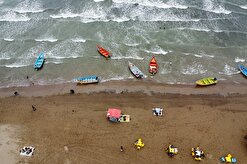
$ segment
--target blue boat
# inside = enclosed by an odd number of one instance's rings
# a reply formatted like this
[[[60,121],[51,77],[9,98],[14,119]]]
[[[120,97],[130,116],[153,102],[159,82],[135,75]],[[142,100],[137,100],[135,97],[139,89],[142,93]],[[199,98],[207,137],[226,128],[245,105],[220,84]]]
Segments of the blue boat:
[[[34,69],[38,70],[42,68],[45,61],[45,57],[43,52],[41,52],[38,56],[34,64]]]
[[[99,81],[99,77],[97,76],[93,76],[95,75],[91,76],[81,77],[76,78],[76,82],[80,84],[87,84],[98,83]]]
[[[243,75],[245,75],[247,78],[247,68],[242,65],[239,64],[239,69]]]

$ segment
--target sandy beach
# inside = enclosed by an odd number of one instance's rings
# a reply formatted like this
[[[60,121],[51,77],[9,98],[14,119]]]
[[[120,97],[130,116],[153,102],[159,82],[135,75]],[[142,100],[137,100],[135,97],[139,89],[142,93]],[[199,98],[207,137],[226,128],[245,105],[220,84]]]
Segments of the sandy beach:
[[[92,85],[77,86],[71,83],[58,85],[44,86],[31,85],[26,87],[0,88],[0,136],[1,140],[0,149],[3,154],[1,158],[8,163],[64,163],[68,164],[81,163],[91,164],[100,163],[133,163],[137,164],[142,163],[153,164],[157,163],[182,164],[198,163],[191,156],[191,148],[200,145],[206,155],[202,162],[206,164],[219,163],[219,158],[229,153],[236,157],[239,163],[245,163],[247,159],[247,141],[243,138],[247,133],[247,112],[246,108],[247,90],[246,84],[230,84],[224,82],[205,88],[199,88],[192,85],[171,85],[146,81],[129,80],[131,81],[114,81]],[[120,108],[123,113],[131,115],[131,121],[127,123],[111,123],[106,118],[106,110],[111,107]],[[21,157],[18,150],[25,145],[33,145],[36,149],[32,157]],[[178,155],[171,159],[165,154],[165,149],[170,143],[178,147],[179,151]],[[164,117],[157,117],[153,115],[151,110],[154,106],[164,108]],[[144,148],[138,151],[133,144],[140,136],[145,144]],[[124,146],[124,152],[119,152],[120,146]],[[69,94],[70,89],[74,90],[76,94]],[[13,96],[15,91],[19,92],[19,96]],[[36,107],[36,111],[32,111],[32,105]]]

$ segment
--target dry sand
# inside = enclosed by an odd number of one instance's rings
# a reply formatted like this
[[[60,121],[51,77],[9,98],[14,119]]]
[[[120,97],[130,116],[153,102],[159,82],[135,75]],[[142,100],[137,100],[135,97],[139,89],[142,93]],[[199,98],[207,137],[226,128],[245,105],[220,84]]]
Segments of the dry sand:
[[[247,143],[244,137],[247,133],[247,89],[246,85],[234,84],[221,84],[205,88],[195,88],[195,86],[157,84],[151,82],[126,81],[122,82],[109,82],[96,85],[76,86],[72,84],[67,84],[52,86],[36,86],[13,88],[0,88],[0,126],[20,127],[14,133],[14,139],[1,130],[0,138],[5,137],[5,141],[13,142],[18,145],[11,148],[12,153],[8,156],[10,163],[17,157],[16,163],[43,163],[47,164],[62,163],[74,164],[81,163],[90,164],[103,163],[110,163],[137,164],[142,163],[153,164],[157,163],[182,164],[198,163],[190,156],[191,148],[199,144],[204,151],[206,156],[202,163],[207,164],[220,163],[219,158],[223,155],[230,153],[237,158],[238,162],[243,164],[247,162]],[[132,119],[130,123],[112,123],[106,120],[106,112],[109,107],[121,108],[124,114],[130,114]],[[34,145],[36,149],[32,157],[19,157],[19,149],[25,145]],[[178,147],[180,153],[172,159],[167,156],[165,149],[170,143]],[[151,111],[152,107],[160,107],[165,108],[164,117],[154,117]],[[133,142],[140,137],[144,140],[145,147],[139,151],[134,148]],[[14,91],[19,91],[20,96],[12,96]],[[70,89],[74,89],[76,94],[68,94]],[[121,145],[125,147],[124,153],[119,151]],[[35,106],[37,110],[33,111],[31,105]]]

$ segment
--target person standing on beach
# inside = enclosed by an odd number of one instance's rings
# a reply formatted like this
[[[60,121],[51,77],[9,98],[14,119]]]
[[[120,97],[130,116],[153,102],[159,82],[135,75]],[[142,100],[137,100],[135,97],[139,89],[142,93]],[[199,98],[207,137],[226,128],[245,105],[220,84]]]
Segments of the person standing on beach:
[[[33,104],[32,107],[33,111],[36,111],[36,108]]]

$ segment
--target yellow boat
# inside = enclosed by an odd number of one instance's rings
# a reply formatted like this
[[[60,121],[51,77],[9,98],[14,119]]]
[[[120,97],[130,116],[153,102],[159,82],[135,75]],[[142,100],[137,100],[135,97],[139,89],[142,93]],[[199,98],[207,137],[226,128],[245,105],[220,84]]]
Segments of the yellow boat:
[[[217,78],[213,77],[206,77],[208,78],[204,78],[196,81],[196,84],[201,86],[205,86],[212,85],[217,83]]]

